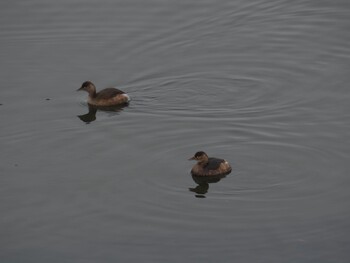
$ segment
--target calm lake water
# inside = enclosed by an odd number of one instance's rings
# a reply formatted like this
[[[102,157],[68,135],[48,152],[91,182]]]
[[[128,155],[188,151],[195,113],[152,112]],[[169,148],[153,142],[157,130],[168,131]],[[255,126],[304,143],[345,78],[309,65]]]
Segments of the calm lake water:
[[[350,161],[350,5],[349,1],[270,1],[266,0],[168,1],[155,0],[143,1],[67,1],[20,0],[0,2],[0,124],[0,262],[8,263],[69,262],[277,262],[350,262]],[[99,90],[113,85],[125,91],[133,98],[129,106],[115,111],[89,112],[86,102],[87,94],[76,90],[84,80],[92,80]],[[227,159],[232,165],[233,172],[218,182],[195,182],[189,172],[194,163],[186,160],[201,149],[211,156]]]

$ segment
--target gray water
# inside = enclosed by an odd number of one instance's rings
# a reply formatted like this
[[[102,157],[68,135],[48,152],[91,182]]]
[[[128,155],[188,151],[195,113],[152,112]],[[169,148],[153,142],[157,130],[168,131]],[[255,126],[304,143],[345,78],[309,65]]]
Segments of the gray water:
[[[0,2],[0,123],[0,262],[8,263],[27,262],[195,262],[350,262],[350,190],[350,132],[350,44],[350,1],[270,1],[266,0],[168,1],[153,0],[89,1],[19,1]],[[112,86],[122,89],[132,97],[130,105],[119,110],[89,112],[86,102],[87,94],[76,91],[84,80],[92,80],[99,89]],[[208,155],[228,160],[233,168],[232,173],[219,181],[197,184],[189,174],[193,163],[186,160],[199,150],[207,151]]]

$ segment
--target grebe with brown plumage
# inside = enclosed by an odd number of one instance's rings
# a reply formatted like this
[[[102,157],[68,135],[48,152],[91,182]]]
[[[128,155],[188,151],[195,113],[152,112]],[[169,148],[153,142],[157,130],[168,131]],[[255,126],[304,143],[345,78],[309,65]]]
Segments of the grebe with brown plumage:
[[[193,167],[191,171],[191,174],[195,176],[218,176],[225,175],[229,174],[232,170],[231,166],[230,165],[226,160],[212,157],[208,157],[208,156],[205,152],[201,151],[199,151],[192,157],[188,160],[195,160],[198,162]]]
[[[101,107],[105,107],[119,105],[126,104],[130,101],[130,97],[124,92],[118,89],[114,88],[107,88],[102,90],[98,92],[96,92],[96,88],[94,84],[90,81],[85,81],[82,85],[77,91],[81,91],[82,90],[88,92],[89,95],[88,100],[88,104],[94,106]]]

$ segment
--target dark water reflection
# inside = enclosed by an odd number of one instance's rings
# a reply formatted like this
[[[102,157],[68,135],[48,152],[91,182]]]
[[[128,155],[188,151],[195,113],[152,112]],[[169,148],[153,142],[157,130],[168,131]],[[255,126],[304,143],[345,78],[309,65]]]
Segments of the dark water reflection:
[[[141,0],[61,1],[19,0],[0,2],[0,124],[0,262],[264,262],[268,263],[295,262],[349,262],[350,201],[350,132],[350,73],[350,6],[348,1],[278,1],[256,0],[179,1]],[[86,94],[77,94],[75,90],[87,78],[100,87],[114,86],[128,93],[133,98],[129,106],[113,110],[87,109]],[[215,182],[193,180],[189,174],[191,166],[186,157],[199,150],[224,158],[232,164],[233,173]]]
[[[194,181],[197,185],[197,186],[193,188],[189,188],[190,191],[196,193],[195,197],[200,198],[205,198],[205,194],[207,194],[209,190],[209,184],[216,183],[217,183],[221,180],[227,176],[227,175],[214,176],[206,177],[200,176],[196,176],[192,175],[193,182]]]
[[[125,105],[107,106],[109,107],[103,106],[105,107],[100,107],[89,105],[88,106],[88,113],[76,116],[79,118],[79,119],[87,124],[88,124],[96,120],[96,115],[97,111],[111,112],[118,113],[122,111],[123,109],[124,108],[128,106],[128,104],[123,104]]]

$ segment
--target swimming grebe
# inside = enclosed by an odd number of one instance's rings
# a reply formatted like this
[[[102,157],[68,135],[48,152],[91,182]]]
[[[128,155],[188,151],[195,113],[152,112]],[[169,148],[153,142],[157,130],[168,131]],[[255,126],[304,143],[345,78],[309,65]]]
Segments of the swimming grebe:
[[[82,85],[78,90],[78,91],[83,90],[89,93],[88,102],[88,104],[95,106],[102,106],[100,107],[119,105],[128,103],[130,101],[130,97],[124,92],[118,89],[114,88],[107,88],[100,91],[96,93],[96,88],[94,84],[90,81],[85,81]]]
[[[188,160],[197,160],[197,164],[194,165],[191,171],[191,174],[195,176],[217,176],[229,174],[232,170],[231,166],[229,164],[226,160],[222,159],[214,158],[209,158],[207,154],[203,151],[199,151],[192,157]]]

